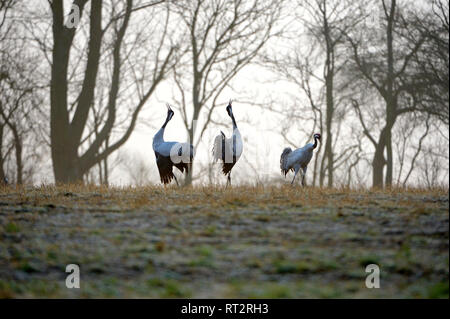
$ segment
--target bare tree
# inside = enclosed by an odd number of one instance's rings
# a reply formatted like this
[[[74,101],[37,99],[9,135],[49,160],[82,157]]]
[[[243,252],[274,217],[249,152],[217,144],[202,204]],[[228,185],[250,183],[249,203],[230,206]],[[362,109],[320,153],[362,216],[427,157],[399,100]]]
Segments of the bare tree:
[[[35,80],[34,73],[37,67],[37,57],[27,50],[27,40],[21,32],[21,28],[7,16],[14,11],[13,1],[1,1],[0,6],[0,36],[2,40],[0,44],[0,60],[1,64],[0,75],[0,136],[1,140],[0,145],[0,177],[2,182],[8,178],[10,182],[20,183],[31,182],[34,174],[37,170],[36,160],[39,156],[40,142],[34,132],[34,125],[37,106],[41,100],[38,91],[39,87]]]
[[[417,102],[417,106],[420,110],[430,114],[447,126],[449,125],[449,34],[449,1],[441,0],[432,0],[431,5],[430,12],[420,13],[414,13],[410,18],[405,21],[414,31],[419,32],[426,38],[425,42],[415,54],[413,59],[414,65],[410,74],[413,79],[410,84],[410,88],[409,92]],[[410,36],[411,41],[417,41],[416,37]]]
[[[158,85],[167,75],[174,61],[176,45],[168,39],[169,10],[159,1],[134,5],[133,0],[111,2],[107,9],[102,1],[91,1],[89,12],[90,27],[88,32],[87,47],[76,60],[70,58],[72,49],[78,47],[74,39],[78,28],[67,27],[64,20],[64,6],[61,0],[50,1],[53,20],[52,29],[53,38],[50,99],[50,134],[53,168],[56,182],[74,182],[82,180],[84,174],[115,151],[127,141],[134,129],[140,112]],[[91,111],[95,104],[96,90],[99,81],[106,85],[107,98],[103,107],[106,111],[94,139],[89,142],[89,138],[94,132],[85,132]],[[146,22],[140,21],[139,25],[146,27],[151,34],[144,35],[155,39],[150,47],[138,49],[141,38],[134,34],[134,42],[127,41],[127,33],[134,13],[145,9],[148,16]],[[132,65],[128,63],[128,71],[138,80],[131,84],[125,79],[123,66],[135,50],[142,53],[142,49],[147,49],[146,65],[140,70],[133,69]],[[79,10],[81,19],[88,0],[74,0],[70,16],[75,14],[74,6]],[[125,104],[129,111],[122,123],[119,119],[119,103]],[[122,125],[123,131],[115,141],[109,140],[118,124]],[[148,25],[152,19],[162,26],[158,33]],[[82,78],[78,77],[76,82],[72,75],[84,66],[84,74]],[[107,20],[103,19],[103,13],[109,8],[109,16]],[[102,70],[102,61],[107,63]],[[149,71],[150,76],[141,72]],[[124,101],[124,91],[128,94]],[[80,59],[85,62],[79,66]],[[105,54],[109,54],[109,58],[104,58]]]
[[[338,1],[316,0],[317,1],[306,2],[303,6],[309,14],[312,21],[308,26],[308,31],[315,39],[314,44],[324,43],[323,53],[324,51],[323,76],[322,76],[325,89],[325,119],[326,137],[323,157],[326,158],[326,162],[328,181],[328,187],[333,187],[333,172],[336,165],[334,158],[332,126],[337,106],[339,101],[335,97],[335,86],[342,91],[346,83],[340,83],[339,88],[335,83],[336,76],[346,63],[346,58],[342,59],[342,45],[345,39],[345,34],[350,29],[354,28],[362,17],[358,16],[355,12],[356,7],[352,1]],[[325,161],[323,161],[322,168],[323,168]]]
[[[416,33],[416,40],[413,42],[402,34],[400,23],[402,19],[402,13],[396,0],[388,1],[382,0],[382,17],[383,21],[381,25],[383,32],[377,32],[378,24],[370,34],[368,26],[364,29],[364,37],[361,32],[358,36],[348,36],[355,64],[359,74],[363,76],[384,100],[384,125],[377,140],[374,136],[374,132],[364,129],[365,133],[375,148],[372,164],[373,168],[373,187],[380,187],[384,184],[388,186],[392,184],[393,172],[392,130],[398,117],[408,112],[416,111],[416,105],[407,102],[413,102],[408,99],[409,85],[408,76],[414,55],[418,52],[425,40],[425,35]],[[359,108],[358,113],[362,125],[367,126],[357,102],[353,105]],[[383,170],[386,166],[385,180],[383,181]],[[358,74],[351,74],[352,78]],[[387,155],[385,159],[385,150]]]
[[[7,144],[4,138],[5,126],[6,124],[2,121],[0,121],[0,185],[8,184],[8,180],[7,175],[5,168],[5,165],[12,148],[8,142]],[[7,149],[5,153],[3,150],[4,148]]]
[[[184,49],[186,53],[182,63],[176,66],[173,79],[178,91],[177,96],[178,104],[187,133],[192,144],[197,146],[211,120],[213,111],[217,106],[229,100],[229,96],[220,101],[221,95],[238,73],[253,60],[267,41],[276,34],[275,23],[279,17],[281,1],[270,1],[262,0],[246,1],[240,0],[232,1],[222,0],[212,1],[196,0],[194,1],[173,1],[172,8],[181,19],[180,27],[185,36],[187,45]],[[192,170],[184,182],[189,185],[192,181]],[[199,118],[201,111],[205,111],[204,119]],[[199,132],[194,137],[195,129]]]
[[[414,120],[408,119],[407,121],[408,125],[400,130],[402,136],[401,151],[400,150],[397,152],[398,156],[399,168],[398,172],[397,185],[401,185],[405,187],[412,173],[416,167],[416,163],[419,156],[423,152],[424,142],[425,138],[429,135],[430,129],[430,114],[427,114],[425,121],[425,127],[424,131],[421,135],[416,142],[416,147],[413,155],[410,162],[410,166],[402,183],[401,180],[402,172],[405,165],[406,159],[407,142],[409,141],[412,136],[414,136],[415,126],[421,126],[417,121],[417,116],[414,116]],[[421,118],[418,120],[423,121],[423,119]]]
[[[14,4],[14,0],[0,0],[0,30],[2,29],[5,23],[8,12],[13,6]],[[7,33],[5,33],[7,32],[3,33],[1,38],[0,39],[3,39],[4,37]]]
[[[326,175],[328,187],[332,187],[334,182],[334,171],[336,167],[344,159],[341,155],[345,153],[345,159],[357,145],[343,145],[337,146],[341,124],[346,112],[348,96],[344,95],[348,80],[338,75],[348,61],[345,51],[346,33],[357,25],[364,16],[357,14],[359,8],[362,4],[349,1],[313,0],[309,1],[299,1],[298,8],[299,13],[294,14],[298,24],[304,27],[306,31],[295,32],[295,38],[305,37],[305,41],[288,51],[283,56],[267,57],[263,64],[272,66],[273,70],[289,81],[295,83],[299,88],[308,102],[309,107],[297,106],[305,103],[299,102],[294,105],[295,110],[287,110],[291,114],[298,114],[303,127],[307,127],[307,135],[312,136],[314,129],[324,131],[325,141],[322,152],[320,147],[315,159],[313,171],[313,186],[318,174],[319,186],[323,186]],[[290,127],[294,126],[296,116],[289,116],[286,130],[282,134],[286,139]],[[298,147],[292,140],[288,142]],[[313,125],[304,125],[308,122]]]

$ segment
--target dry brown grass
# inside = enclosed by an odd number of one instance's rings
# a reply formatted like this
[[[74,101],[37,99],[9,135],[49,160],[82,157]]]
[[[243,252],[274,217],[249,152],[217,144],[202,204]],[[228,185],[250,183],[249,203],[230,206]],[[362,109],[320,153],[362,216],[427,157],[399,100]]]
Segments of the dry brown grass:
[[[130,187],[111,187],[88,184],[76,184],[72,185],[45,185],[37,187],[0,187],[0,197],[8,203],[8,198],[14,198],[14,202],[31,205],[66,205],[70,207],[76,205],[116,205],[121,208],[136,208],[155,205],[168,205],[172,203],[179,205],[192,205],[199,206],[206,204],[218,207],[225,205],[241,206],[246,205],[306,205],[310,206],[335,205],[339,206],[357,204],[361,205],[368,204],[376,197],[391,205],[401,206],[410,205],[411,198],[426,197],[437,197],[448,196],[448,188],[441,187],[432,189],[420,188],[363,189],[302,187],[280,186],[239,186],[227,188],[220,186],[170,187],[156,186]]]
[[[448,247],[449,197],[447,188],[424,189],[416,188],[360,189],[277,186],[234,186],[229,188],[214,186],[179,187],[173,186],[113,187],[80,185],[45,185],[38,187],[5,187],[0,189],[0,297],[267,297],[271,298],[312,297],[448,297]],[[382,268],[383,289],[369,290],[364,287],[364,265],[375,262]],[[69,263],[79,264],[83,272],[83,289],[75,291],[64,288],[65,266]]]

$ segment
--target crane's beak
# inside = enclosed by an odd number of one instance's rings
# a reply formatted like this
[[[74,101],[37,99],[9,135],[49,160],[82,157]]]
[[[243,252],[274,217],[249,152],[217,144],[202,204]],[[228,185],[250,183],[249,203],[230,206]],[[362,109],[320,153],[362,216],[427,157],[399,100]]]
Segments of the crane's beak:
[[[233,115],[232,114],[232,98],[231,100],[230,98],[229,103],[226,108],[226,110],[229,116]]]

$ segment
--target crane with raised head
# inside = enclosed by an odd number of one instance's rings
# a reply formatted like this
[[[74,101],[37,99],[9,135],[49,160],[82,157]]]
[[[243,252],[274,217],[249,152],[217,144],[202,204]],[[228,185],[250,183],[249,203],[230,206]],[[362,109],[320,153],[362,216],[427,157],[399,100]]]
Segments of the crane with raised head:
[[[176,176],[173,174],[173,165],[183,173],[188,173],[190,169],[191,171],[194,154],[194,149],[193,144],[168,141],[164,140],[165,127],[172,118],[174,114],[174,112],[169,104],[166,104],[168,110],[166,120],[158,132],[154,135],[153,142],[153,149],[155,153],[156,161],[161,181],[164,184],[169,184],[173,178],[179,186]]]
[[[232,169],[242,154],[243,150],[243,142],[238,128],[234,116],[232,108],[232,101],[230,100],[226,109],[227,112],[232,121],[233,131],[231,137],[227,138],[221,130],[220,135],[215,137],[213,148],[213,157],[215,161],[222,161],[222,172],[227,178],[227,187],[229,183],[231,186],[231,173]]]

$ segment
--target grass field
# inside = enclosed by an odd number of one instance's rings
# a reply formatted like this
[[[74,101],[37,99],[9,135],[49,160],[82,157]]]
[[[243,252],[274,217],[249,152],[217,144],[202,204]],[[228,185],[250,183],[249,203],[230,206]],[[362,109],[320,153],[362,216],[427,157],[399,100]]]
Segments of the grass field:
[[[229,189],[210,187],[178,188],[174,187],[112,188],[89,186],[6,188],[0,189],[0,298],[34,297],[55,298],[135,297],[250,298],[365,298],[418,298],[449,298],[449,202],[448,189],[422,190],[417,189],[384,191],[277,187],[234,187]],[[67,289],[65,285],[65,266],[72,263],[79,264],[81,272],[81,289]],[[365,266],[373,263],[379,265],[381,274],[379,290],[365,288]]]

